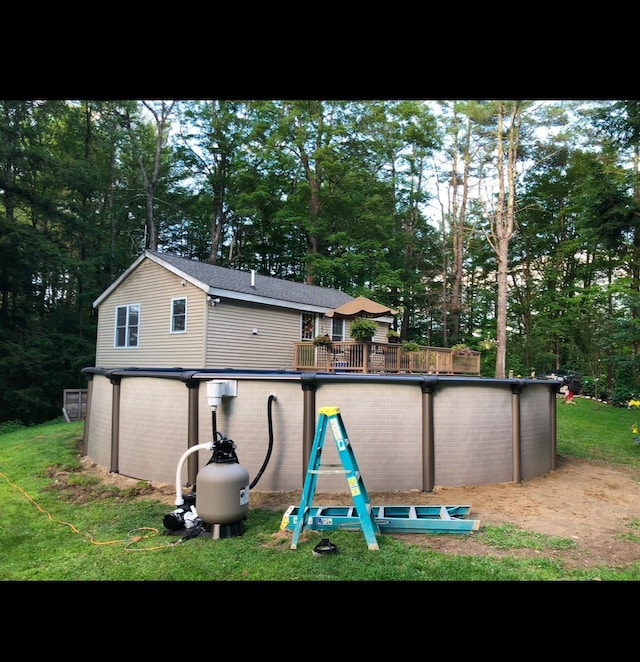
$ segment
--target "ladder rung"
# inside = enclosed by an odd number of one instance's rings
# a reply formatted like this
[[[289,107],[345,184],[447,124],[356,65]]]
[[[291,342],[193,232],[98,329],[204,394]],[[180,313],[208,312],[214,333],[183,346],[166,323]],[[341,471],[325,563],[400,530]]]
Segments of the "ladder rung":
[[[440,511],[440,518],[444,520],[448,520],[452,519],[446,506],[441,506]]]

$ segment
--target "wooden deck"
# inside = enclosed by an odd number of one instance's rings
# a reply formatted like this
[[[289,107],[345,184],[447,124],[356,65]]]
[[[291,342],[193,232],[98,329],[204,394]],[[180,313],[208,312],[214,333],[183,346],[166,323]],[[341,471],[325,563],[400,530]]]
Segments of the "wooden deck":
[[[315,345],[311,342],[296,342],[294,349],[294,371],[373,373],[418,373],[423,374],[480,375],[480,352],[468,351],[463,354],[448,348],[422,347],[417,351],[403,352],[400,344],[392,343],[364,342],[347,341],[334,342],[330,345]]]

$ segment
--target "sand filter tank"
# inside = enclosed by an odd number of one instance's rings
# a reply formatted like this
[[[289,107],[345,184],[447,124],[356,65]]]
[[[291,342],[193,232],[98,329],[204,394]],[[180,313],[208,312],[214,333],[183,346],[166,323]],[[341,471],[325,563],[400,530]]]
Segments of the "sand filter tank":
[[[244,531],[244,521],[248,512],[250,485],[249,472],[238,462],[233,441],[220,434],[214,445],[212,457],[207,464],[197,473],[195,493],[195,507],[199,517],[206,523],[213,527],[213,537],[228,537],[232,535],[241,535]],[[216,535],[216,528],[220,528],[220,532],[228,535]]]

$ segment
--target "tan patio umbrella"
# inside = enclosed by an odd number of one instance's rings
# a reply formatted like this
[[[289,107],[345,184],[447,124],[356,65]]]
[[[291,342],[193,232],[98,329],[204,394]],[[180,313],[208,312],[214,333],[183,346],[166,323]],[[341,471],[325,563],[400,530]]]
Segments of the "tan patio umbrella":
[[[348,319],[354,319],[358,317],[367,317],[372,318],[387,315],[396,315],[397,311],[385,306],[365,297],[360,296],[326,313],[326,317],[334,317]]]

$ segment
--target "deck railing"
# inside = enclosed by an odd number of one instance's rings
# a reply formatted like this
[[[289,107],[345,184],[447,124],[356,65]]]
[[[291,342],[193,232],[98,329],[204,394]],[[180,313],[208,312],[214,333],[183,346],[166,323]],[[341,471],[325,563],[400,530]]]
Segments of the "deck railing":
[[[460,351],[447,348],[421,346],[417,351],[403,351],[400,344],[390,343],[343,341],[345,342],[334,342],[330,345],[315,345],[311,342],[295,342],[294,347],[294,371],[334,372],[395,373],[453,374],[480,375],[480,352],[469,350]]]

